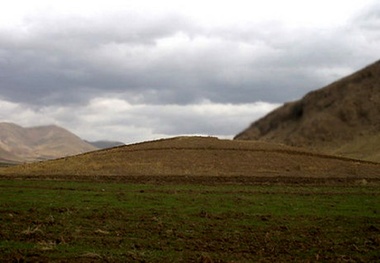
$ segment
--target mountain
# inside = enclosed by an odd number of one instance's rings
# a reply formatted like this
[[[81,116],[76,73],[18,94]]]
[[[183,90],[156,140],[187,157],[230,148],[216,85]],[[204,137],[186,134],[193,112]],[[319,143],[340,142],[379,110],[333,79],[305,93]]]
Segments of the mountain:
[[[347,179],[363,179],[380,180],[380,164],[315,153],[289,146],[263,142],[251,141],[243,141],[221,140],[209,137],[176,137],[178,138],[166,139],[123,146],[109,149],[96,151],[74,156],[41,162],[15,166],[0,170],[0,175],[34,176],[42,177],[46,176],[60,178],[78,178],[85,177],[94,179],[108,177],[117,180],[133,180],[133,178],[146,178],[150,180],[160,180],[164,178],[184,178],[188,180],[204,177],[223,178],[236,178],[233,180],[244,180],[244,178],[278,178],[284,180],[305,178],[324,179],[334,178]]]
[[[0,123],[0,162],[31,162],[41,160],[52,159],[97,150],[97,148],[83,141],[77,136],[63,128],[54,125],[25,128],[12,123]]]
[[[13,154],[1,148],[0,149],[0,164],[8,164],[15,163],[19,162],[19,158]]]
[[[285,144],[300,147],[304,147],[326,153],[367,160],[380,162],[380,61],[379,61],[355,73],[318,90],[309,93],[300,100],[284,104],[256,122],[235,137],[236,140],[258,140]]]
[[[125,143],[117,141],[99,140],[101,141],[93,141],[95,142],[85,141],[88,143],[99,149],[104,149],[116,147],[125,145]]]

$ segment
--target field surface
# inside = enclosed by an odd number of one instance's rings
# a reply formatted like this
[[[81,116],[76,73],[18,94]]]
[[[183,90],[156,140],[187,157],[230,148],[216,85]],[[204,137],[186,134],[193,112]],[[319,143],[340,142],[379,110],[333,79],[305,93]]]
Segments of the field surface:
[[[269,184],[210,183],[145,183],[74,181],[0,179],[0,262],[234,262],[378,262],[380,258],[380,191],[379,182],[306,184],[288,184],[265,181]]]

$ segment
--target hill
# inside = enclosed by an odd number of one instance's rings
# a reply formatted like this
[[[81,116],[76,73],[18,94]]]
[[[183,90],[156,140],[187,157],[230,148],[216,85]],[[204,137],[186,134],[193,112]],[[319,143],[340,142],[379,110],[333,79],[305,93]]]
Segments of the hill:
[[[208,137],[180,137],[117,147],[54,160],[16,166],[0,170],[0,175],[37,176],[42,176],[68,178],[68,176],[88,176],[94,178],[105,176],[118,177],[158,177],[162,176],[185,177],[205,176],[210,177],[286,177],[299,178],[303,177],[316,178],[353,178],[380,179],[380,164],[326,155],[319,154],[288,146],[262,142],[222,140]]]
[[[19,158],[11,153],[1,148],[0,149],[0,164],[8,164],[17,163],[19,160]]]
[[[117,141],[99,140],[101,141],[96,141],[90,142],[92,141],[85,141],[88,143],[99,149],[104,149],[111,148],[119,146],[125,145],[125,143]]]
[[[41,160],[52,159],[96,150],[97,148],[85,142],[72,133],[60,127],[54,125],[25,128],[12,123],[0,123],[0,162],[31,162]]]
[[[330,154],[340,155],[348,157],[380,162],[380,61],[379,61],[351,75],[333,83],[323,88],[309,93],[300,100],[287,103],[255,122],[252,125],[234,138],[238,140],[258,140],[285,144],[293,146],[308,148]]]

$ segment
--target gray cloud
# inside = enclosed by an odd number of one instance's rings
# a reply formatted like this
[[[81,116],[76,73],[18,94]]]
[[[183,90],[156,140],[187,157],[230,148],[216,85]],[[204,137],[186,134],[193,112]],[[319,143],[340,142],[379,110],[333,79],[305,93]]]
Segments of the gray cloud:
[[[252,23],[245,27],[208,28],[197,24],[190,19],[173,14],[150,17],[134,13],[119,13],[88,18],[77,16],[48,17],[30,16],[24,21],[24,28],[10,32],[6,30],[0,31],[0,64],[1,76],[0,93],[2,97],[11,101],[42,105],[81,103],[110,92],[146,103],[162,104],[169,103],[186,104],[205,99],[217,102],[245,103],[260,100],[279,102],[298,98],[306,92],[319,87],[376,59],[379,49],[373,46],[374,33],[368,33],[368,41],[363,40],[363,28],[371,32],[379,26],[378,13],[372,10],[355,19],[362,23],[352,24],[344,28],[335,28],[323,30],[315,29],[288,29],[275,22],[263,24]],[[365,49],[371,46],[372,54]]]
[[[17,121],[25,125],[55,123],[69,128],[88,139],[103,139],[105,135],[112,134],[114,139],[129,141],[179,134],[192,134],[196,133],[232,136],[280,103],[299,98],[312,89],[317,89],[378,59],[380,52],[380,5],[375,1],[343,24],[319,27],[310,25],[290,26],[274,19],[245,21],[240,23],[208,24],[174,10],[163,12],[124,11],[100,12],[89,15],[41,11],[25,15],[20,23],[9,26],[0,26],[0,98],[2,113],[1,120]],[[264,105],[254,103],[260,101],[268,102]]]

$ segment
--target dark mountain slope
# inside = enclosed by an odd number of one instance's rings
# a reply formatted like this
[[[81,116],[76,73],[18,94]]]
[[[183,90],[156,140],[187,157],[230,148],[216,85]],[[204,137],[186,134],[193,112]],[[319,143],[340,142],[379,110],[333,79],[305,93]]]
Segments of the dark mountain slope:
[[[331,84],[324,88],[309,93],[300,100],[288,103],[270,113],[263,118],[255,122],[247,129],[234,138],[238,140],[259,140],[285,144],[293,146],[304,147],[322,152],[367,160],[380,161],[380,61],[379,61],[351,75]]]

